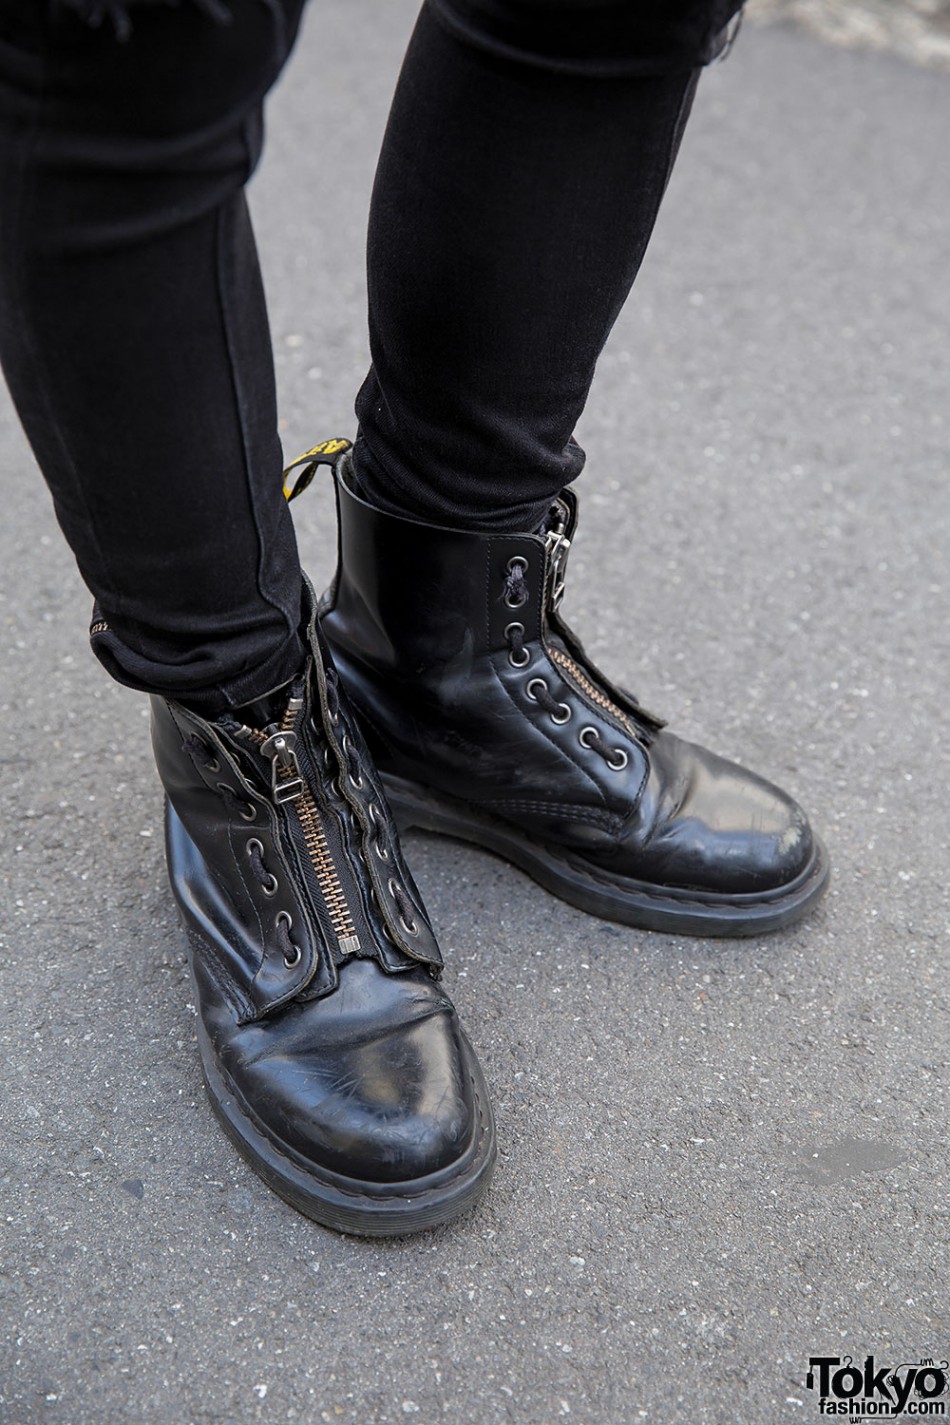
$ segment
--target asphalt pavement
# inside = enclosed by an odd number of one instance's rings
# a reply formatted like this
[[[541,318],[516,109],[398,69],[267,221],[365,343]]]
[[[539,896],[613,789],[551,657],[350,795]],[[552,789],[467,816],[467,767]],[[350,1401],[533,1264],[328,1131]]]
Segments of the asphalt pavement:
[[[473,1217],[416,1238],[381,1243],[337,1236],[306,1221],[270,1193],[225,1142],[202,1095],[183,947],[164,881],[159,790],[149,755],[144,700],[108,682],[86,649],[87,600],[8,402],[0,406],[2,705],[0,1417],[4,1425],[500,1424],[760,1425],[821,1419],[811,1357],[895,1367],[950,1356],[948,1101],[948,647],[950,242],[950,78],[884,56],[830,48],[790,30],[746,27],[730,59],[707,73],[641,281],[612,335],[579,436],[589,456],[565,610],[598,661],[684,732],[788,785],[810,810],[834,857],[833,887],[818,914],[795,930],[760,940],[713,942],[630,932],[563,906],[500,860],[461,845],[412,834],[406,848],[447,952],[447,983],[487,1069],[502,1147],[492,1191]],[[361,249],[374,160],[413,0],[322,0],[271,108],[268,153],[252,193],[272,312],[286,455],[353,428],[352,399],[367,362]],[[320,485],[295,505],[304,559],[319,587],[333,570],[331,493]]]

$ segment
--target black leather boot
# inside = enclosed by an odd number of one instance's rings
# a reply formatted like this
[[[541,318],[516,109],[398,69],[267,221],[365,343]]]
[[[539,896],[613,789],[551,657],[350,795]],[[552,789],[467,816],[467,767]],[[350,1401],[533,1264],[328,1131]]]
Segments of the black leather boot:
[[[280,719],[260,728],[228,715],[212,723],[159,696],[152,699],[154,752],[167,796],[167,857],[171,883],[189,939],[197,997],[199,1052],[212,1104],[234,1143],[268,1184],[300,1210],[328,1227],[359,1234],[400,1235],[444,1222],[473,1206],[487,1186],[495,1155],[493,1123],[482,1075],[449,999],[436,983],[442,960],[417,889],[403,861],[384,794],[328,655],[311,620],[309,665],[288,689]]]
[[[588,912],[647,929],[706,935],[751,935],[789,925],[817,902],[828,880],[827,857],[798,804],[765,780],[663,730],[663,724],[598,672],[559,614],[567,557],[576,522],[576,496],[566,488],[542,532],[514,535],[473,533],[435,527],[377,511],[348,488],[349,454],[336,464],[341,563],[335,584],[321,603],[321,622],[340,674],[364,725],[398,821],[474,841],[509,859],[557,895]]]

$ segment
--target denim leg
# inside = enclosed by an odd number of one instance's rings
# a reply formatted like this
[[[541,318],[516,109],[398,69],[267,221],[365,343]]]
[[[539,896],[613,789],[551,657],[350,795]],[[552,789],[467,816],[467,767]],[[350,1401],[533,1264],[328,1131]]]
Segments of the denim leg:
[[[451,526],[516,530],[535,526],[559,488],[579,473],[584,457],[572,434],[586,400],[598,357],[642,261],[688,115],[700,66],[720,50],[724,27],[738,0],[665,0],[635,5],[619,0],[428,0],[419,19],[396,92],[374,188],[368,252],[372,368],[356,403],[361,426],[354,467],[360,490],[376,505]]]
[[[291,675],[300,662],[300,575],[292,524],[282,496],[270,336],[256,252],[243,190],[261,150],[261,101],[290,51],[303,0],[229,0],[230,24],[194,6],[135,8],[126,39],[109,22],[93,27],[59,5],[41,17],[34,0],[19,0],[0,15],[0,355],[15,403],[52,493],[56,513],[96,602],[94,649],[111,673],[129,686],[176,696],[207,712],[260,695]]]

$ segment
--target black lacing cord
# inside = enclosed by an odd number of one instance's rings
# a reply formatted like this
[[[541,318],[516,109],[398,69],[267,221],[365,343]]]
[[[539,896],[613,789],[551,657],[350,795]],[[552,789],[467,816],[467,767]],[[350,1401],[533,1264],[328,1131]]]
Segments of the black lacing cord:
[[[523,559],[516,557],[510,561],[504,584],[504,596],[506,604],[513,609],[523,606],[529,597],[529,591],[525,573],[526,566]]]
[[[352,744],[348,735],[344,734],[342,741],[342,750],[349,779],[354,788],[360,788],[363,784],[363,775],[358,755]]]
[[[349,734],[344,732],[341,741],[341,749],[348,777],[354,789],[361,789],[364,783],[363,770],[357,750],[354,748]],[[339,675],[332,666],[325,667],[328,712],[331,723],[335,726],[340,722]]]
[[[509,646],[509,660],[513,667],[525,667],[530,660],[531,655],[525,644],[525,628],[520,622],[511,622],[505,630],[505,636]]]
[[[286,966],[291,969],[300,961],[302,951],[291,937],[292,920],[286,912],[280,912],[276,922],[276,933]],[[401,885],[392,877],[389,882],[389,890],[396,904],[402,924],[409,935],[416,936],[420,932],[413,903]],[[219,762],[202,738],[194,734],[184,741],[182,748],[196,766],[208,771],[218,770]],[[260,841],[252,840],[248,845],[248,852],[254,872],[264,890],[272,894],[277,888],[276,878],[267,870]],[[348,775],[354,787],[359,788],[365,782],[357,750],[346,733],[341,740],[341,747]],[[245,803],[230,786],[222,782],[216,784],[230,812],[248,819],[248,811],[256,816],[256,809],[249,803]],[[327,703],[331,721],[339,721],[340,710],[338,676],[335,669],[329,666],[326,670]],[[390,860],[390,853],[383,844],[382,835],[384,823],[382,815],[374,802],[370,806],[370,816],[375,834],[373,842],[376,853],[383,861]],[[324,747],[324,755],[329,769],[328,747]]]
[[[598,729],[592,726],[587,726],[580,732],[579,739],[582,745],[591,749],[600,755],[611,769],[617,771],[622,770],[628,763],[628,753],[621,747],[611,747],[602,737]]]
[[[341,749],[348,777],[352,786],[359,790],[364,784],[363,770],[358,753],[353,745],[349,734],[344,731],[341,741]],[[328,712],[331,723],[335,725],[340,721],[339,675],[333,666],[326,666],[325,671]]]
[[[383,823],[381,810],[373,800],[368,803],[368,810],[373,832],[373,851],[379,859],[385,862],[390,861],[390,852],[383,842]]]
[[[248,851],[254,871],[262,885],[268,884],[271,878],[264,862],[262,848],[259,842],[253,840],[249,843]]]
[[[611,749],[603,739],[596,728],[590,727],[585,729],[586,735],[584,739],[584,744],[596,752],[606,760],[611,756]]]
[[[227,809],[232,815],[246,821],[254,821],[257,815],[256,809],[252,803],[240,797],[227,783],[219,782],[217,786]]]
[[[409,933],[413,935],[418,933],[418,926],[414,917],[414,906],[406,893],[396,880],[390,879],[389,888],[398,908],[402,922]]]
[[[340,747],[349,781],[356,791],[363,788],[365,781],[358,751],[348,733],[344,733],[340,741]],[[390,880],[389,887],[407,932],[413,935],[418,933],[412,902],[395,880]],[[390,861],[390,853],[383,842],[382,834],[384,822],[380,811],[375,802],[369,801],[368,809],[372,830],[372,847],[379,860]],[[335,668],[327,666],[325,670],[328,712],[332,723],[338,723],[340,716],[339,676]],[[329,771],[330,761],[325,748],[325,763]]]
[[[219,769],[221,763],[204,741],[196,734],[191,734],[182,744],[182,749],[190,758],[196,769],[214,772]],[[240,797],[233,787],[224,782],[218,782],[217,787],[230,814],[246,821],[253,821],[256,817],[256,808],[250,801]]]
[[[420,932],[412,901],[398,882],[391,878],[389,882],[389,889],[398,909],[401,921],[408,934],[415,936]],[[340,745],[348,777],[353,787],[358,790],[364,786],[364,768],[348,733],[343,733]],[[390,860],[391,854],[383,842],[384,819],[375,802],[369,801],[368,808],[373,833],[372,846],[375,854],[384,862]],[[331,722],[336,723],[340,718],[339,675],[332,666],[327,666],[326,671],[327,704]]]
[[[292,920],[287,912],[281,911],[276,918],[276,934],[286,967],[291,969],[299,963],[303,951],[291,938]],[[192,734],[183,741],[182,748],[197,768],[213,772],[219,769],[219,760],[200,736]],[[401,885],[391,877],[389,888],[406,932],[414,937],[419,934],[414,905]],[[273,894],[278,888],[277,878],[267,869],[261,843],[253,838],[248,844],[247,850],[255,876],[266,893]],[[256,817],[256,809],[251,803],[243,801],[228,783],[220,782],[216,784],[229,811],[246,820]],[[364,781],[358,754],[348,735],[344,734],[341,745],[348,774],[353,785],[359,789]],[[374,832],[373,848],[381,860],[388,861],[391,855],[382,842],[383,817],[375,802],[370,802],[370,817]],[[339,718],[338,674],[331,668],[327,668],[327,701],[331,719],[335,721]],[[328,747],[324,747],[325,759],[329,765]]]
[[[571,710],[568,704],[558,702],[551,694],[545,682],[539,678],[534,678],[527,685],[526,689],[528,696],[538,703],[551,717],[553,721],[560,724],[570,720]]]
[[[271,896],[276,893],[278,886],[277,878],[267,869],[263,853],[264,849],[262,843],[255,838],[249,841],[247,845],[248,854],[255,874],[265,894]]]
[[[327,702],[330,719],[334,725],[338,722],[340,706],[339,704],[338,675],[334,667],[328,666],[325,669]]]
[[[291,939],[292,920],[287,912],[280,912],[277,917],[276,924],[276,932],[280,947],[283,951],[284,963],[288,968],[292,968],[300,961],[302,953],[301,948]]]
[[[604,739],[596,727],[590,725],[582,729],[580,737],[581,744],[600,755],[611,770],[620,771],[627,765],[628,755],[624,748],[617,746],[611,747]],[[547,712],[555,723],[564,724],[571,719],[571,709],[568,704],[559,702],[553,697],[542,679],[534,678],[527,684],[526,693]]]
[[[516,555],[509,560],[503,587],[503,596],[506,604],[513,608],[521,607],[529,598],[530,591],[526,575],[528,564],[524,556]],[[512,667],[525,668],[532,660],[532,651],[525,638],[525,629],[522,623],[513,620],[505,629],[505,638],[508,645],[508,660]],[[626,690],[621,690],[634,708],[639,737],[644,746],[649,746],[656,734],[665,724],[663,720],[640,705],[639,700]],[[613,770],[618,771],[627,765],[628,755],[621,747],[611,749],[603,740],[595,728],[586,729],[589,740],[582,739],[583,744],[598,752]],[[570,721],[570,710],[567,704],[557,704],[544,685],[544,692],[533,696],[559,725]],[[551,510],[551,518],[561,520],[562,513],[556,503]],[[545,524],[539,532],[546,533],[556,526]]]
[[[196,733],[188,736],[182,744],[182,751],[189,756],[196,768],[202,768],[209,771],[218,771],[219,762],[205,742]]]

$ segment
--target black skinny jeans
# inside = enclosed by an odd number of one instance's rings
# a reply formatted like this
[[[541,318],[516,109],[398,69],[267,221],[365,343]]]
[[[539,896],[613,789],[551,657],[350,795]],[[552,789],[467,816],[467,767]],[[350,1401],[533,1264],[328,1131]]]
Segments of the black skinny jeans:
[[[131,33],[122,40],[109,22],[92,27],[61,1],[5,0],[0,10],[0,354],[11,392],[54,500],[56,513],[97,604],[93,647],[111,674],[130,686],[178,697],[207,714],[250,700],[288,679],[300,664],[300,573],[291,519],[282,496],[273,368],[265,302],[243,189],[262,148],[262,102],[291,49],[304,0],[228,0],[229,25],[195,4],[130,6]],[[506,529],[532,528],[584,459],[572,436],[599,354],[641,262],[682,132],[699,68],[717,53],[737,0],[427,0],[408,50],[380,159],[370,217],[369,282],[372,367],[357,400],[356,479],[373,502],[446,525]]]

